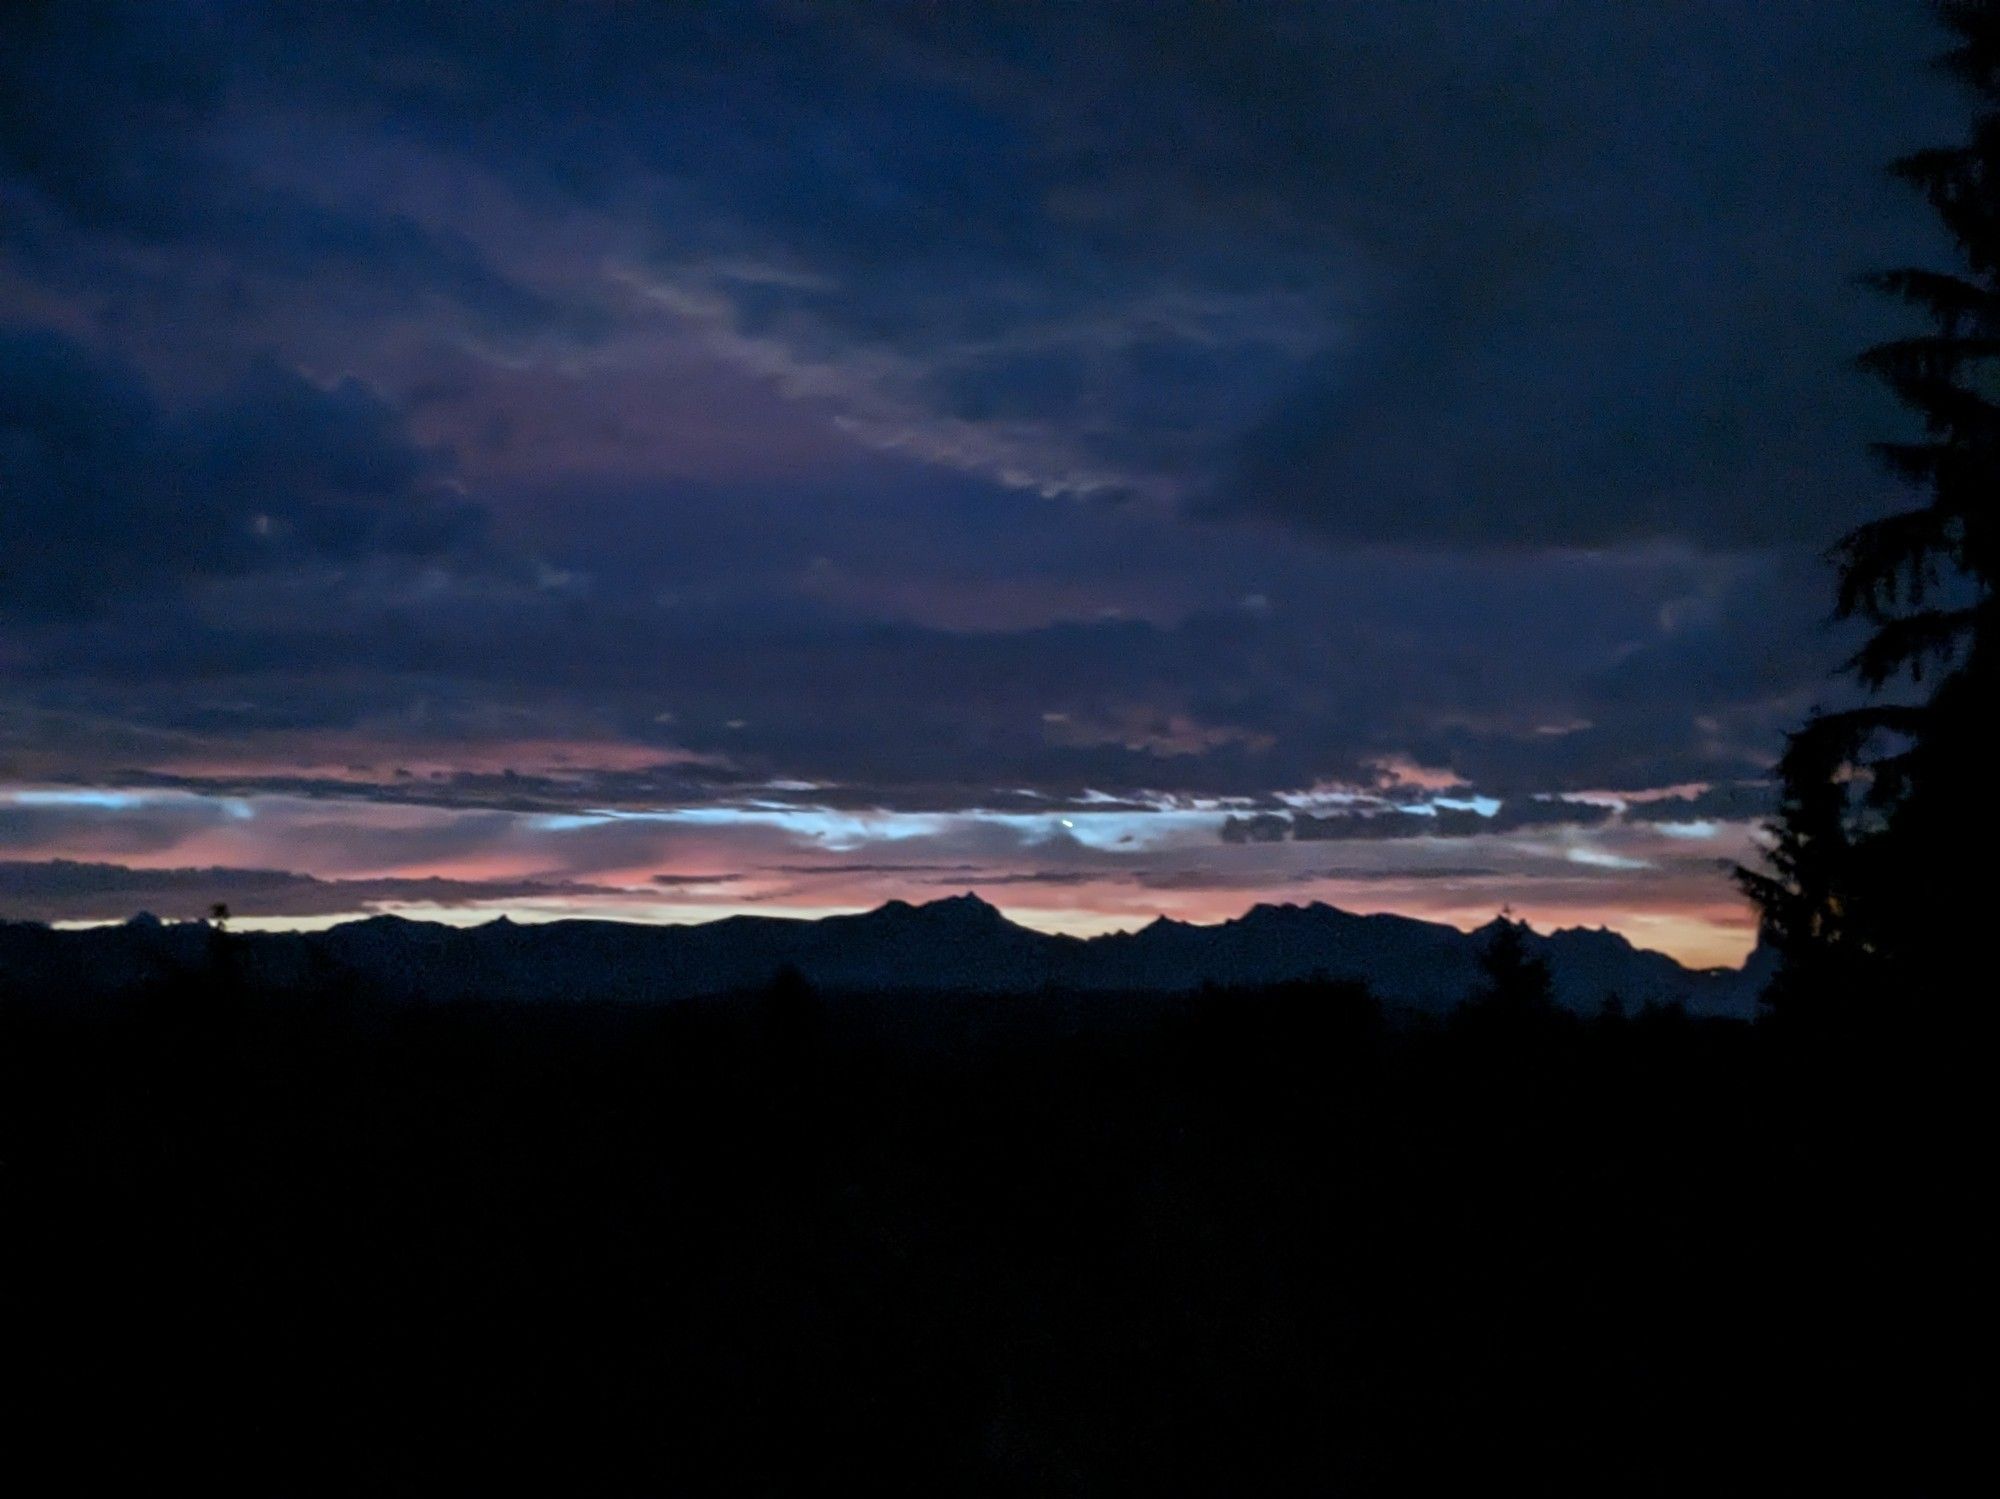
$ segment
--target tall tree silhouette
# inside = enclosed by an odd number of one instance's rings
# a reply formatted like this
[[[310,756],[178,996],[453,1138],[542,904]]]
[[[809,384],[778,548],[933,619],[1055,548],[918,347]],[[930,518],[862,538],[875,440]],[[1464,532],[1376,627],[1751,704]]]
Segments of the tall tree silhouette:
[[[1472,1004],[1487,1014],[1517,1020],[1552,1011],[1553,1005],[1553,981],[1548,963],[1531,951],[1527,939],[1530,932],[1525,923],[1512,920],[1504,913],[1490,925],[1490,935],[1478,959],[1484,981],[1472,998]]]
[[[1859,362],[1921,418],[1922,439],[1873,445],[1890,468],[1923,495],[1923,502],[1854,528],[1832,550],[1839,576],[1836,614],[1872,625],[1871,636],[1846,666],[1874,698],[1859,709],[1818,715],[1791,736],[1779,766],[1782,800],[1765,869],[1737,871],[1785,963],[1772,1000],[1889,982],[1920,998],[1934,994],[1982,934],[1985,881],[1970,869],[1969,850],[1983,856],[1997,827],[1991,780],[1993,741],[1985,721],[1995,708],[1994,578],[2000,562],[1995,506],[2000,499],[2000,0],[1948,0],[1936,7],[1955,44],[1939,61],[1973,96],[1975,118],[1964,144],[1921,151],[1894,163],[1893,173],[1921,191],[1956,244],[1961,265],[1950,271],[1908,267],[1872,275],[1869,284],[1925,312],[1929,330],[1868,349]]]

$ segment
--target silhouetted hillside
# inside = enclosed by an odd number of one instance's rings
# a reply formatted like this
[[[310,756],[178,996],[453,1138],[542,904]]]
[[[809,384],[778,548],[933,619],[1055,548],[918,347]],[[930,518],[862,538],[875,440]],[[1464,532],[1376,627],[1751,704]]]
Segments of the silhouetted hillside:
[[[0,1191],[13,1463],[59,1462],[65,1492],[127,1491],[151,1474],[199,1474],[204,1493],[456,1492],[1078,1494],[1951,1492],[1989,1393],[1949,1353],[1973,1333],[1988,1261],[1970,1174],[1980,1057],[1879,1020],[1854,1033],[1693,1017],[1669,1007],[1579,1018],[1547,1001],[1538,941],[1491,938],[1462,1008],[1393,1026],[1364,987],[1329,980],[1117,995],[1045,988],[1019,993],[820,993],[795,972],[736,996],[675,1003],[409,1002],[409,986],[464,962],[454,993],[509,974],[502,952],[613,964],[657,952],[654,931],[600,924],[474,931],[366,922],[309,942],[162,926],[102,934],[7,933],[39,970],[0,966]],[[951,902],[768,931],[888,935],[879,951],[942,966],[996,943],[1046,950],[980,905]],[[114,994],[64,983],[56,965],[66,952],[129,957]],[[1276,910],[1222,930],[1294,934],[1355,919]],[[333,954],[373,952],[392,982],[378,989]],[[297,983],[270,982],[271,953],[296,965]],[[726,922],[687,935],[711,943],[747,930]]]
[[[855,991],[1027,992],[1045,988],[1095,992],[1184,992],[1209,984],[1269,984],[1320,977],[1366,983],[1393,1011],[1443,1014],[1473,990],[1492,927],[1468,934],[1443,924],[1390,915],[1357,916],[1326,905],[1258,905],[1238,919],[1203,927],[1161,919],[1139,931],[1085,939],[1037,932],[1015,924],[971,893],[915,907],[897,900],[864,914],[809,920],[740,916],[688,927],[582,920],[526,925],[500,920],[469,929],[376,916],[312,934],[244,934],[235,939],[239,962],[265,982],[292,985],[331,967],[381,991],[425,998],[683,998],[755,987],[790,969],[824,989]],[[1754,1015],[1763,968],[1695,972],[1606,930],[1573,929],[1525,938],[1550,967],[1557,1003],[1588,1015],[1613,998],[1628,1006],[1680,1004],[1696,1014]],[[0,924],[0,969],[109,993],[203,960],[210,938],[205,925],[145,922],[61,933]]]

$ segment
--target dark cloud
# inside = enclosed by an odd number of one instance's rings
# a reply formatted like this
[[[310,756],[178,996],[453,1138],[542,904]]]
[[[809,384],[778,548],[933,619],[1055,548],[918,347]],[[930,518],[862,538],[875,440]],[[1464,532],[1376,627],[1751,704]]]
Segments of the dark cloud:
[[[769,872],[800,876],[842,877],[917,874],[921,875],[978,873],[981,866],[967,863],[922,863],[869,861],[819,864],[780,864],[764,866]]]
[[[225,628],[193,616],[136,630],[121,622],[26,635],[13,690],[77,717],[64,776],[89,772],[131,783],[531,810],[692,805],[719,798],[914,810],[1153,806],[1156,797],[1253,797],[1323,782],[1378,786],[1400,756],[1520,805],[1534,792],[1639,789],[1758,776],[1834,654],[1758,642],[1790,616],[1805,640],[1818,607],[1807,590],[1768,591],[1757,568],[1724,585],[1681,563],[1516,562],[1503,569],[1366,558],[1319,563],[1290,556],[1261,562],[1278,608],[1209,608],[1162,620],[1103,618],[978,631],[879,619],[755,587],[694,604],[601,587],[585,594],[527,584],[375,594],[347,582],[288,582],[254,595],[256,617]],[[313,736],[340,735],[339,760],[369,759],[367,774],[159,774],[130,753],[106,761],[97,746],[105,722],[142,723],[240,763],[249,743],[324,765]],[[557,770],[476,746],[521,738],[613,741],[648,763]],[[1156,542],[1158,564],[1254,569],[1257,559]],[[397,757],[428,745],[432,767],[397,775]],[[446,768],[477,754],[490,768]]]
[[[376,200],[344,202],[324,191],[336,160],[291,164],[256,150],[256,112],[300,103],[269,92],[299,39],[285,34],[281,6],[259,13],[172,4],[10,5],[0,27],[0,209],[10,221],[6,253],[56,283],[174,298],[207,256],[226,262],[211,310],[243,313],[250,275],[267,278],[294,296],[305,283],[341,310],[395,310],[431,298],[500,326],[522,327],[559,317],[560,309],[508,278],[466,234],[433,227]],[[179,276],[161,273],[160,253],[178,256]]]
[[[1293,825],[1291,817],[1270,813],[1259,813],[1247,816],[1229,816],[1223,824],[1220,832],[1223,841],[1231,843],[1272,843],[1284,841],[1292,833]]]
[[[1632,804],[1624,814],[1628,820],[1645,823],[1683,823],[1710,820],[1738,822],[1760,820],[1776,812],[1777,790],[1773,783],[1753,783],[1714,785],[1692,794],[1669,796]]]
[[[1334,535],[1418,545],[1596,544],[1668,535],[1711,545],[1822,538],[1871,493],[1855,436],[1881,415],[1846,363],[1891,317],[1842,290],[1852,274],[1926,247],[1878,163],[1949,128],[1951,99],[1914,65],[1932,46],[1919,8],[1897,0],[1775,0],[1752,10],[1706,2],[1638,16],[1604,7],[1402,0],[1374,7],[1120,4],[1074,8],[280,7],[223,22],[204,6],[41,7],[12,27],[3,149],[17,190],[48,217],[38,268],[106,237],[226,258],[246,273],[411,288],[578,340],[567,322],[602,310],[602,262],[543,268],[531,294],[481,254],[505,223],[524,246],[578,210],[602,216],[648,293],[705,346],[837,411],[857,434],[1025,488],[1189,499]],[[437,188],[467,175],[489,182],[515,216],[466,200]]]
[[[962,885],[980,887],[1001,887],[1017,885],[1056,886],[1081,886],[1108,881],[1106,873],[1096,870],[1037,869],[1000,872],[981,872],[971,881],[956,875],[934,879],[931,884],[955,888]],[[1119,876],[1114,872],[1108,879],[1114,883]]]
[[[428,559],[468,546],[478,538],[483,517],[444,486],[441,460],[408,440],[398,416],[355,380],[324,389],[275,366],[259,366],[225,400],[170,417],[135,372],[58,334],[29,328],[0,332],[0,572],[0,606],[35,614],[84,615],[109,603],[194,581],[304,563],[342,564],[378,557]]]
[[[1534,872],[1520,869],[1504,870],[1495,866],[1427,866],[1408,868],[1370,869],[1327,869],[1312,871],[1306,878],[1313,880],[1446,882],[1505,878],[1510,880],[1536,877]]]
[[[51,860],[47,861],[0,861],[0,918],[48,921],[122,919],[147,908],[162,916],[188,918],[205,915],[217,903],[226,904],[235,916],[290,917],[359,914],[378,903],[461,905],[512,898],[559,899],[620,894],[614,890],[571,881],[474,881],[434,878],[321,879],[293,872],[236,868],[131,868],[117,864]]]
[[[1323,814],[1297,813],[1286,815],[1267,813],[1228,817],[1221,827],[1224,842],[1245,843],[1356,841],[1392,841],[1429,838],[1463,838],[1501,834],[1539,827],[1595,827],[1611,820],[1616,810],[1609,805],[1552,798],[1508,799],[1490,814],[1467,808],[1432,804],[1422,811],[1384,805]]]
[[[1221,870],[1197,867],[1134,871],[1132,882],[1149,891],[1222,891],[1267,889],[1279,885],[1317,885],[1333,882],[1362,885],[1390,882],[1423,884],[1481,880],[1504,876],[1510,880],[1537,878],[1535,871],[1523,868],[1506,870],[1493,866],[1444,866],[1428,865],[1412,867],[1313,868],[1280,875],[1254,869]]]
[[[188,797],[167,805],[132,805],[116,798],[97,805],[76,802],[32,804],[0,803],[0,852],[35,852],[59,847],[68,853],[96,856],[129,856],[163,852],[179,845],[197,833],[227,825],[232,815],[230,805],[222,800]]]

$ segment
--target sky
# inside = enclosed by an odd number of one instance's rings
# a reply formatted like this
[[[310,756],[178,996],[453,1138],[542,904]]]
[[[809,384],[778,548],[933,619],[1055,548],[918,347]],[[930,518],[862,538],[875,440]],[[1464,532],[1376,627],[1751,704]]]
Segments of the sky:
[[[1906,326],[1854,278],[1938,253],[1925,215],[1882,165],[1963,131],[1963,105],[1925,64],[1940,43],[1916,0],[1687,0],[1633,7],[1562,0],[1381,0],[1336,4],[261,4],[76,2],[6,6],[0,34],[0,916],[66,921],[197,915],[219,899],[248,921],[297,926],[383,910],[444,918],[815,914],[974,889],[1030,925],[1082,933],[1307,899],[1478,925],[1504,906],[1540,925],[1606,925],[1695,963],[1740,960],[1755,928],[1725,869],[1753,852],[1783,731],[1841,695],[1826,545],[1895,499],[1864,445],[1902,428],[1852,356]]]

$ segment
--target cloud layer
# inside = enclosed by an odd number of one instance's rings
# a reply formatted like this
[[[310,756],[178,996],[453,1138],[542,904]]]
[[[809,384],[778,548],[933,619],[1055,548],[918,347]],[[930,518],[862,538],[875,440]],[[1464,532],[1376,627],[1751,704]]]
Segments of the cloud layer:
[[[790,899],[774,881],[687,882],[798,854],[879,868],[795,898],[864,900],[892,888],[907,826],[834,848],[843,817],[946,818],[944,840],[993,838],[994,817],[1148,817],[1154,844],[1197,816],[1199,849],[1155,868],[1078,870],[1023,845],[970,859],[984,879],[1121,914],[1174,891],[1286,891],[1348,844],[1382,861],[1347,873],[1412,902],[1470,868],[1481,901],[1546,855],[1617,903],[1654,871],[1652,909],[1723,910],[1720,877],[1659,858],[1710,824],[1739,844],[1782,730],[1832,689],[1821,546],[1885,497],[1862,448],[1890,419],[1848,363],[1895,320],[1847,282],[1932,248],[1879,163],[1957,131],[1953,99],[1920,65],[1935,42],[1905,0],[1625,8],[1416,0],[1369,6],[215,6],[11,7],[0,61],[0,785],[138,800],[10,806],[31,859],[215,861],[158,830],[160,806],[245,807],[304,842],[228,851],[319,882],[458,877],[414,861],[357,873],[325,850],[422,817],[709,816],[721,862],[618,866],[654,896]],[[575,841],[518,876],[591,882]],[[322,807],[309,832],[271,807]]]

